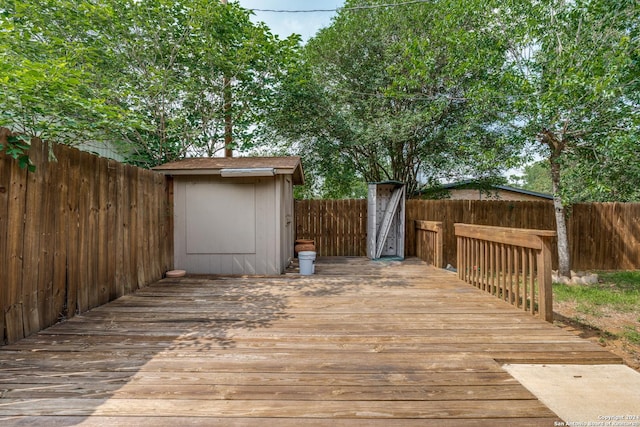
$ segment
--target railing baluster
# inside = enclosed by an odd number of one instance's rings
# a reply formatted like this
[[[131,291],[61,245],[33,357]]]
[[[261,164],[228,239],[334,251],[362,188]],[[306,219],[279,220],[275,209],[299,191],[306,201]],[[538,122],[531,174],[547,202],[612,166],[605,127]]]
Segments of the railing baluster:
[[[527,248],[523,248],[521,252],[521,258],[523,275],[522,280],[522,287],[521,291],[522,299],[522,307],[523,311],[527,311],[527,301],[528,295],[527,286],[527,282],[529,274],[529,267],[527,263]]]
[[[470,269],[473,262],[471,254],[472,254],[472,250],[470,244],[471,246],[472,242],[469,238],[465,237],[463,237],[465,244],[467,254],[466,257],[466,262],[464,266],[465,271],[464,272],[466,279],[465,281],[470,282],[471,282],[472,278]]]
[[[457,263],[458,271],[458,277],[466,281],[468,280],[468,277],[466,276],[468,263],[467,244],[467,238],[459,236],[457,237],[458,247],[458,251],[457,255],[458,265]]]
[[[530,270],[529,284],[530,298],[530,313],[533,314],[536,312],[535,309],[535,273],[534,275],[535,267],[535,261],[534,254],[532,248],[528,251]]]
[[[488,242],[484,240],[481,241],[482,249],[482,265],[481,269],[482,285],[482,289],[486,291],[487,289],[487,266],[488,268],[487,259],[487,248]]]
[[[553,322],[552,280],[551,275],[551,269],[546,267],[551,265],[551,243],[549,239],[543,240],[544,249],[537,253],[537,277],[539,296],[538,294],[539,304],[538,310],[541,317],[550,322]]]
[[[508,297],[504,300],[509,302],[511,304],[513,304],[513,247],[509,245],[506,249],[507,251],[507,273],[509,284],[508,283],[509,288]]]
[[[506,276],[508,269],[506,262],[506,249],[504,244],[500,244],[500,268],[497,270],[504,273],[499,275],[499,283],[501,295],[502,299],[506,301],[507,300],[506,291]]]
[[[514,245],[514,258],[515,280],[515,306],[520,308],[520,290],[521,284],[520,286],[521,276],[521,268],[519,260],[520,260],[520,253],[523,249]]]
[[[487,274],[489,275],[488,280],[488,292],[495,295],[496,290],[495,281],[495,256],[496,258],[495,249],[495,242],[489,242],[487,243],[489,250],[489,255],[488,259],[489,265],[488,264]]]
[[[470,273],[472,277],[471,280],[471,284],[476,287],[479,287],[478,278],[477,276],[478,272],[479,248],[479,241],[471,239],[470,243],[471,249],[471,255],[472,259],[470,265]]]
[[[469,266],[470,270],[470,283],[475,287],[477,287],[476,276],[477,260],[479,256],[478,250],[479,248],[479,242],[473,239],[469,238],[470,240],[471,261]]]

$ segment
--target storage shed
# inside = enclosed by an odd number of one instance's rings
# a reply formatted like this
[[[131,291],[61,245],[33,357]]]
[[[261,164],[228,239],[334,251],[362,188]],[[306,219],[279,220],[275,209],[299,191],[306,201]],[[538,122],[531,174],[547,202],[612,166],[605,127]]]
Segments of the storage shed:
[[[369,183],[368,188],[367,239],[367,256],[371,259],[391,258],[404,259],[405,231],[405,184],[395,181],[386,181],[375,183]]]
[[[299,157],[238,157],[234,158],[190,158],[158,166],[153,169],[173,177],[174,221],[174,267],[195,274],[235,274],[266,275],[283,273],[294,255],[294,242],[295,236],[293,186],[304,184],[303,171]]]

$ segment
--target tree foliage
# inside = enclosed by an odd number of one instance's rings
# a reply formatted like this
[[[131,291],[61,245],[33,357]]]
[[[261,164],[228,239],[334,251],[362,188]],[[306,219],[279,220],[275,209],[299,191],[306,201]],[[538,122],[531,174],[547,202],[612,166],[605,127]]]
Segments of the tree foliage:
[[[275,90],[288,62],[294,57],[298,41],[297,37],[281,40],[272,34],[264,24],[251,24],[249,12],[234,4],[223,5],[218,2],[195,0],[184,2],[149,0],[140,2],[131,2],[120,19],[114,35],[121,37],[131,32],[125,43],[115,46],[114,56],[121,61],[116,72],[116,84],[111,89],[116,101],[127,111],[132,112],[142,126],[124,134],[126,141],[136,148],[138,159],[155,164],[191,154],[211,156],[223,148],[225,111],[224,100],[225,82],[229,82],[233,99],[230,112],[233,118],[233,135],[236,149],[242,150],[252,148],[256,134],[265,117],[276,105]],[[164,31],[158,32],[158,25]]]
[[[265,131],[270,130],[270,152],[293,149],[304,156],[308,186],[299,193],[307,197],[365,196],[365,181],[401,180],[409,183],[409,194],[421,187],[464,177],[486,180],[523,161],[522,148],[548,161],[559,206],[576,201],[638,200],[640,196],[639,128],[640,82],[640,8],[635,0],[438,0],[415,3],[392,0],[347,0],[331,25],[318,33],[300,52],[298,38],[278,39],[263,24],[251,24],[249,12],[232,3],[227,6],[204,0],[4,0],[0,5],[0,124],[21,133],[73,144],[85,140],[119,142],[134,163],[150,166],[186,155],[212,155],[223,146],[225,80],[231,85],[235,149],[245,151],[265,142]],[[28,137],[5,148],[23,163]]]
[[[69,143],[85,140],[106,140],[119,144],[132,161],[140,165],[151,166],[187,155],[212,155],[223,146],[224,122],[223,94],[225,81],[231,86],[234,146],[238,151],[252,148],[266,116],[278,102],[274,95],[288,63],[295,55],[300,40],[295,35],[282,41],[263,24],[252,24],[249,13],[234,2],[228,5],[202,0],[106,0],[95,2],[76,0],[16,0],[2,10],[0,33],[2,87],[0,123],[16,131]]]
[[[564,206],[574,201],[589,200],[632,199],[637,192],[624,185],[624,179],[639,178],[637,161],[623,174],[618,164],[633,161],[638,151],[638,62],[640,9],[636,1],[580,0],[544,0],[524,6],[519,2],[507,2],[500,10],[505,28],[512,24],[510,44],[511,67],[514,71],[514,109],[519,112],[522,134],[529,137],[535,150],[549,161],[556,210],[561,274],[569,275],[569,265]]]
[[[620,197],[625,198],[620,191],[614,191],[609,197],[604,195],[602,182],[614,182],[619,175],[615,165],[626,159],[631,160],[628,156],[637,147],[638,125],[638,76],[640,72],[638,59],[640,42],[637,23],[640,17],[640,9],[635,1],[581,0],[577,1],[547,0],[518,11],[518,17],[508,5],[503,8],[505,21],[520,23],[511,43],[512,67],[519,82],[514,87],[520,94],[514,106],[519,111],[524,134],[529,136],[536,152],[548,158],[554,166],[562,170],[558,177],[558,192],[567,203],[583,198],[579,194],[591,193],[590,199],[599,200]],[[578,170],[583,179],[576,187],[562,177],[563,173]],[[592,192],[586,187],[601,188]]]
[[[506,1],[443,0],[417,3],[348,0],[339,15],[305,47],[304,64],[291,73],[282,98],[284,109],[274,119],[276,129],[310,160],[308,169],[318,170],[320,194],[325,183],[331,183],[333,188],[350,187],[354,181],[395,179],[407,182],[410,189],[459,177],[484,179],[532,158],[547,158],[555,175],[557,199],[566,204],[576,201],[637,200],[638,153],[639,25],[639,8],[635,0],[574,0]]]
[[[513,184],[524,189],[541,193],[553,194],[553,192],[549,162],[546,160],[542,160],[526,165],[523,169],[523,176],[515,176],[509,177],[513,181]]]
[[[43,1],[25,2],[20,1],[4,2],[0,12],[0,124],[24,135],[38,137],[54,137],[63,141],[75,138],[84,133],[96,138],[97,130],[103,124],[102,120],[112,114],[109,106],[104,104],[99,88],[93,85],[93,77],[96,49],[91,44],[92,39],[91,26],[83,18],[91,14],[94,7],[91,3],[78,4],[68,1]]]
[[[457,176],[491,176],[514,161],[517,149],[508,143],[509,128],[497,123],[508,120],[507,98],[497,90],[503,77],[499,71],[505,60],[504,42],[491,31],[491,10],[484,1],[440,1],[390,7],[352,9],[356,7],[386,3],[381,1],[348,0],[330,27],[323,30],[305,46],[304,65],[291,74],[282,98],[284,108],[274,121],[278,131],[312,159],[306,170],[314,168],[329,182],[399,180],[407,183],[410,194],[423,184]]]

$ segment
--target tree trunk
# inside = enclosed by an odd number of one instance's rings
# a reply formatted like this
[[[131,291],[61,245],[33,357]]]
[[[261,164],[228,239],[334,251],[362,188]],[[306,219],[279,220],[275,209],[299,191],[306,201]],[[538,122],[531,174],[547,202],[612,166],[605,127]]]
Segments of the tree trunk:
[[[554,200],[554,209],[556,222],[557,242],[559,263],[558,270],[559,275],[570,277],[570,267],[571,269],[565,209],[560,193],[561,187],[560,179],[561,177],[561,166],[559,160],[565,149],[565,141],[554,132],[545,128],[538,135],[542,143],[548,146],[551,154],[549,158]]]
[[[557,162],[555,157],[551,156],[550,160],[551,166],[551,173],[554,199],[553,199],[557,233],[559,265],[558,271],[559,275],[570,277],[570,259],[565,209],[560,194],[560,166]]]
[[[225,72],[223,79],[223,93],[224,103],[223,107],[224,113],[224,157],[233,157],[233,152],[232,145],[233,139],[232,135],[233,123],[231,111],[232,105],[232,99],[231,80]],[[221,4],[227,5],[229,0],[221,0]]]

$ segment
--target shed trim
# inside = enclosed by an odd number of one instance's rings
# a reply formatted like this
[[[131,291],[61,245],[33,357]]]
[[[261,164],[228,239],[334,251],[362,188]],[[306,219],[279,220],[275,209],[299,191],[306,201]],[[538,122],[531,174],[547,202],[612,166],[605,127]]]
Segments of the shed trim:
[[[266,177],[275,176],[275,168],[225,168],[220,170],[221,177]]]
[[[293,175],[293,185],[300,185],[304,184],[304,176],[300,157],[296,156],[286,156],[284,157],[255,157],[211,158],[187,158],[177,161],[168,163],[154,167],[153,170],[167,175],[176,176],[213,175],[223,175],[222,171],[226,169],[270,169],[274,173],[262,176],[288,175]],[[247,176],[258,176],[256,175],[244,175]]]

